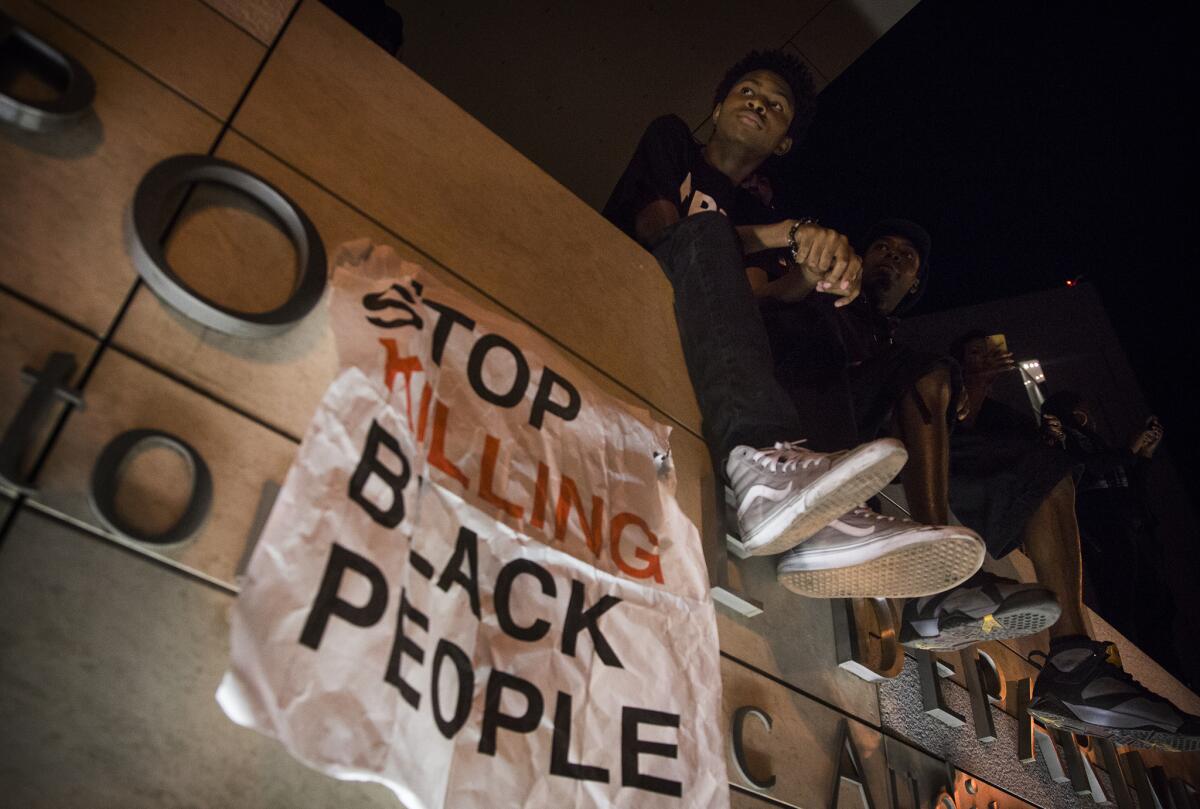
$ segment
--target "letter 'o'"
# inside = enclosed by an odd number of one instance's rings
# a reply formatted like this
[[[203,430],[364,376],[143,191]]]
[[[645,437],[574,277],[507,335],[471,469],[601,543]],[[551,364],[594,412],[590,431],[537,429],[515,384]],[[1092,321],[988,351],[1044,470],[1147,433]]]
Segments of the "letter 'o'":
[[[204,155],[178,155],[163,160],[148,171],[136,189],[127,233],[129,249],[138,273],[156,295],[177,310],[205,326],[236,337],[259,338],[278,334],[294,326],[319,302],[326,285],[326,257],[323,244],[313,224],[295,203],[261,177],[228,161]],[[268,311],[252,313],[231,309],[209,299],[190,287],[175,273],[167,262],[162,237],[173,220],[180,191],[187,186],[199,182],[216,183],[244,193],[269,210],[291,239],[299,257],[300,275],[291,295],[281,306]]]
[[[211,507],[213,496],[212,478],[206,463],[197,451],[180,438],[160,430],[148,429],[133,429],[120,434],[110,441],[100,453],[92,473],[90,499],[95,512],[106,528],[135,541],[163,545],[174,544],[188,539],[201,527]],[[188,463],[192,472],[190,496],[184,512],[173,526],[162,532],[151,534],[130,525],[118,515],[115,504],[121,468],[137,447],[143,444],[165,446],[180,453]]]

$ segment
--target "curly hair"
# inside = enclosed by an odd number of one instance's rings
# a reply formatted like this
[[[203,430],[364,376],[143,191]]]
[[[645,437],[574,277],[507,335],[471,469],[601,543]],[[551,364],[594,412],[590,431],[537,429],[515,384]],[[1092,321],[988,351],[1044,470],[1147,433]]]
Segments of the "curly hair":
[[[813,120],[816,110],[816,92],[814,82],[809,68],[795,56],[782,50],[755,51],[749,53],[730,68],[716,87],[713,103],[714,107],[724,100],[737,82],[749,73],[758,70],[767,70],[781,77],[789,85],[794,101],[794,114],[787,133],[795,142],[800,140]]]

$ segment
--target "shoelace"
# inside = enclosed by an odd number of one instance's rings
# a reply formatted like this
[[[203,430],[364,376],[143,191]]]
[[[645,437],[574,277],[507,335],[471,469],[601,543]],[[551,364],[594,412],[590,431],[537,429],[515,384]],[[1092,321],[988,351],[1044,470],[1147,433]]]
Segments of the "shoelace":
[[[804,449],[800,445],[804,443],[805,439],[788,442],[776,442],[773,449],[756,451],[751,457],[754,462],[774,472],[780,471],[788,472],[818,464],[824,456]]]
[[[897,517],[881,514],[872,510],[864,505],[861,505],[854,508],[851,513],[862,518],[867,518],[878,521],[896,521]]]

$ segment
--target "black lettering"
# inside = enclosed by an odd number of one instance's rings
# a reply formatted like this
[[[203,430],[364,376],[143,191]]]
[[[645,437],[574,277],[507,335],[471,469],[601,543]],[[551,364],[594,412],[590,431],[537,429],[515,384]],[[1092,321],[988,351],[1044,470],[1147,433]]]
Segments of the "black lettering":
[[[564,621],[561,650],[566,654],[575,656],[577,634],[586,629],[590,636],[595,652],[605,664],[612,667],[623,668],[622,664],[597,626],[598,619],[608,610],[620,603],[622,599],[609,595],[605,595],[589,609],[584,610],[585,587],[581,582],[573,580],[569,605]]]
[[[524,574],[531,575],[539,581],[543,594],[552,597],[556,596],[556,586],[551,574],[539,565],[527,559],[514,559],[505,565],[497,576],[493,599],[499,627],[511,637],[525,641],[536,641],[544,637],[550,629],[550,624],[546,620],[538,619],[528,626],[523,627],[515,623],[511,611],[511,594],[513,583],[518,576]]]
[[[318,649],[330,617],[335,616],[355,626],[366,627],[373,625],[381,618],[386,607],[388,588],[382,572],[370,561],[334,542],[331,547],[329,557],[319,590],[302,631],[300,642],[314,650]],[[368,580],[372,588],[366,605],[356,606],[338,597],[341,581],[346,570],[353,570]]]
[[[423,321],[414,308],[416,301],[412,293],[405,288],[397,284],[393,284],[388,290],[365,295],[362,300],[362,305],[369,311],[379,312],[392,308],[401,310],[405,315],[389,320],[379,317],[366,317],[367,322],[382,328],[397,328],[413,326],[419,330],[423,327]],[[404,299],[400,301],[386,297],[391,290],[397,293]]]
[[[407,655],[419,663],[424,663],[424,650],[404,633],[404,623],[406,617],[427,633],[429,624],[427,616],[407,601],[406,592],[402,588],[398,612],[396,633],[384,678],[387,682],[397,687],[403,699],[415,709],[419,708],[420,695],[414,687],[402,678],[401,671],[402,656]]]
[[[468,361],[467,374],[471,387],[480,398],[499,407],[512,408],[522,400],[530,380],[530,370],[528,364],[519,348],[508,340],[497,334],[488,334],[481,337],[472,348]],[[482,371],[487,355],[493,348],[500,348],[506,351],[513,357],[516,367],[515,375],[509,390],[503,393],[493,391],[485,385]]]
[[[433,716],[439,730],[445,738],[450,739],[460,730],[468,717],[473,693],[474,681],[473,669],[467,656],[460,647],[444,639],[440,639],[435,649],[431,667],[431,696]],[[457,673],[458,686],[454,714],[446,720],[442,715],[439,683],[442,663],[446,658],[450,659]]]
[[[435,325],[432,340],[431,358],[435,365],[440,366],[445,345],[452,330],[455,325],[460,325],[469,330],[473,330],[476,322],[462,313],[450,307],[431,300],[424,300],[425,305],[439,313],[438,319]]]
[[[455,548],[451,558],[440,575],[437,585],[443,592],[448,592],[451,585],[457,583],[467,591],[471,608],[476,618],[480,618],[480,600],[478,588],[478,569],[477,536],[473,531],[465,527],[460,527]],[[468,572],[464,573],[461,568],[465,558],[468,565]]]
[[[648,775],[639,771],[638,756],[642,754],[677,759],[678,749],[676,744],[643,740],[638,737],[638,726],[644,724],[678,728],[680,723],[680,715],[626,706],[622,712],[621,753],[622,771],[622,785],[634,787],[653,792],[678,797],[682,795],[682,784],[678,781]]]
[[[414,549],[410,549],[409,560],[410,564],[417,573],[427,580],[432,579],[434,570],[432,564]]]
[[[550,413],[559,417],[564,421],[571,421],[578,415],[581,404],[581,398],[577,388],[546,366],[543,371],[531,410],[529,424],[537,429],[541,429],[545,413]],[[559,404],[551,399],[556,385],[566,391],[568,398],[567,404]]]
[[[535,685],[521,678],[493,669],[487,683],[481,734],[478,750],[482,754],[495,756],[497,747],[496,741],[497,729],[502,728],[519,733],[529,733],[536,729],[540,721],[544,708],[543,698]],[[500,710],[504,689],[515,691],[523,695],[527,702],[525,711],[519,716],[505,714]]]
[[[570,763],[569,758],[569,746],[571,734],[571,696],[559,691],[557,695],[551,754],[550,774],[580,780],[584,780],[608,783],[610,774],[607,769],[589,765]]]
[[[398,441],[373,419],[371,424],[361,458],[349,483],[349,497],[366,511],[375,522],[387,528],[394,528],[401,522],[405,514],[403,491],[409,481],[411,471],[409,461],[401,451]],[[364,489],[372,473],[384,482],[392,492],[392,502],[385,511],[365,497]],[[397,474],[381,462],[378,456],[380,444],[385,447],[400,461],[401,471]]]

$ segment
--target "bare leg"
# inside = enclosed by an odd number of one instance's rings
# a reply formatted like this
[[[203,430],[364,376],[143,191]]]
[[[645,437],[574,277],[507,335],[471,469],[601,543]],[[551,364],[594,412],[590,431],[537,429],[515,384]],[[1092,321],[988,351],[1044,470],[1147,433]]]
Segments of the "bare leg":
[[[949,433],[946,416],[951,396],[950,373],[944,365],[939,365],[918,380],[901,399],[896,409],[894,425],[896,435],[904,443],[910,458],[900,475],[912,519],[925,524],[944,525],[948,523]]]
[[[1086,620],[1082,597],[1082,567],[1079,532],[1074,509],[1075,490],[1071,477],[1065,477],[1051,492],[1031,517],[1025,526],[1024,547],[1033,564],[1039,583],[1051,589],[1058,598],[1062,611],[1061,617],[1049,630],[1051,639],[1071,635],[1091,636],[1090,626]]]

